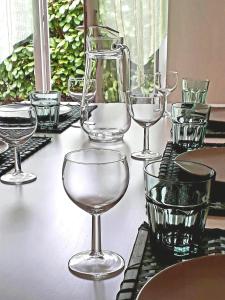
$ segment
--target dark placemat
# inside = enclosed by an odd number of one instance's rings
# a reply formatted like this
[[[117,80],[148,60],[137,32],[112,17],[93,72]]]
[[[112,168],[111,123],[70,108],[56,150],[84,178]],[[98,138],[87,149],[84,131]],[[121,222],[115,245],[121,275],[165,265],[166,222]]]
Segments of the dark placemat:
[[[52,138],[46,137],[33,137],[27,141],[26,144],[20,146],[19,149],[20,149],[21,161],[22,161],[29,157],[40,149],[42,148],[49,143],[50,143],[51,139]],[[10,146],[6,151],[0,154],[0,176],[4,174],[13,168],[14,168],[14,148]]]
[[[61,133],[68,128],[75,122],[77,122],[80,118],[80,106],[78,105],[68,105],[69,109],[70,107],[71,109],[67,114],[59,116],[59,123],[57,127],[58,128],[52,128],[42,129],[38,128],[37,131],[37,132],[42,133]],[[91,114],[91,112],[98,106],[91,106],[93,107],[88,107],[89,111],[89,114]]]
[[[225,137],[225,122],[209,121],[207,126],[206,133],[206,137]]]
[[[224,194],[225,190],[225,183],[216,183],[216,188],[215,186],[216,192],[216,198],[214,197],[211,198],[211,203],[209,211],[209,215],[225,216],[225,198]],[[168,176],[172,176],[174,170],[172,170],[169,167],[171,159],[173,159],[178,155],[184,152],[185,151],[181,149],[174,146],[172,142],[168,142],[165,148],[165,150],[163,154],[163,158],[162,170],[164,173],[166,172]],[[207,147],[224,147],[225,145],[225,144],[209,143],[205,143],[204,146]]]
[[[117,295],[117,300],[135,300],[140,290],[146,282],[160,271],[171,265],[183,260],[180,258],[169,258],[165,256],[160,256],[159,251],[156,251],[150,239],[149,225],[147,223],[143,223],[139,228],[135,243],[133,248],[129,262],[124,274],[124,279],[121,284],[120,289]],[[206,229],[202,244],[201,254],[198,256],[221,254],[225,254],[225,231],[220,229]]]

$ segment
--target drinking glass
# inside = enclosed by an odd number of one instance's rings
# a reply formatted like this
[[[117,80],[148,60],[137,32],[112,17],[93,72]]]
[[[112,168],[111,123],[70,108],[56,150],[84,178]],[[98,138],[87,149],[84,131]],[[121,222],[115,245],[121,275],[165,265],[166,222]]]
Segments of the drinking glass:
[[[4,105],[0,106],[0,137],[6,141],[6,142],[14,147],[15,165],[15,169],[13,173],[9,173],[2,176],[1,180],[3,183],[16,185],[19,184],[32,182],[36,179],[36,175],[30,173],[26,173],[22,171],[21,166],[20,152],[18,147],[26,142],[32,136],[36,129],[37,125],[37,119],[36,115],[35,110],[32,106],[20,104],[12,104],[8,105]]]
[[[78,103],[76,104],[81,104],[83,92],[84,82],[84,78],[74,78],[70,77],[68,81],[68,92],[72,99]],[[96,94],[96,80],[94,79],[90,79],[88,82],[88,92],[85,96],[85,99],[90,102],[93,101]]]
[[[31,92],[29,96],[30,102],[35,109],[37,117],[37,125],[38,129],[45,130],[57,128],[59,121],[59,114],[61,98],[61,93],[57,91],[45,91],[47,92],[33,91],[35,92]]]
[[[101,247],[101,235],[100,218],[101,214],[113,207],[124,195],[128,186],[129,178],[129,171],[126,157],[118,151],[103,149],[88,148],[90,149],[82,149],[67,153],[64,160],[62,174],[62,178],[65,191],[71,200],[79,207],[92,215],[92,247],[91,251],[87,251],[76,254],[69,260],[69,269],[76,275],[83,278],[97,280],[108,278],[116,275],[122,271],[124,267],[124,261],[121,256],[111,251],[103,251]]]
[[[165,95],[165,106],[164,117],[170,117],[170,112],[168,112],[167,108],[167,104],[168,96],[176,89],[178,82],[178,72],[174,71],[168,71],[166,74],[158,72],[155,75],[155,83],[157,90],[158,90]]]
[[[199,250],[201,239],[205,228],[205,224],[208,212],[210,197],[211,186],[215,178],[215,171],[211,168],[205,165],[195,162],[177,160],[159,161],[150,163],[145,166],[145,185],[147,205],[147,211],[153,238],[156,240],[156,244],[160,247],[160,251],[165,251],[176,256],[188,256],[191,254],[196,254]]]
[[[155,160],[161,158],[161,154],[153,152],[149,149],[149,128],[159,121],[163,114],[165,106],[165,99],[164,95],[160,94],[148,94],[147,90],[139,89],[135,89],[134,93],[128,93],[127,97],[128,103],[128,108],[130,115],[134,121],[144,128],[144,143],[142,151],[135,152],[131,154],[131,157],[138,160]]]
[[[199,103],[173,103],[171,112],[172,126],[172,139],[173,143],[178,149],[187,151],[199,148],[203,146],[207,126],[210,113],[210,108],[208,105]]]
[[[206,99],[208,91],[210,81],[208,79],[202,80],[197,80],[189,78],[183,78],[182,81],[182,102],[185,103],[199,103],[203,104],[206,103]]]

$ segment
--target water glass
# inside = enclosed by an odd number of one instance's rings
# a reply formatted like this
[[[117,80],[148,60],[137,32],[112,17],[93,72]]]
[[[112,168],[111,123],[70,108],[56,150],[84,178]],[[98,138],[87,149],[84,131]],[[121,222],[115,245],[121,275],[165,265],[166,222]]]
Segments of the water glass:
[[[172,138],[173,144],[180,148],[184,150],[190,150],[202,147],[203,145],[210,112],[210,107],[205,104],[194,104],[174,103],[172,106],[172,115],[171,113],[172,121]]]
[[[33,107],[35,107],[36,113],[37,114],[38,126],[39,129],[50,129],[57,128],[59,120],[59,110],[61,98],[61,93],[56,91],[44,92],[35,91],[30,94],[30,101]]]
[[[208,90],[209,85],[209,81],[208,79],[204,80],[196,80],[187,78],[183,78],[182,81],[182,102],[185,103],[206,103],[206,98]]]
[[[160,249],[165,252],[176,256],[188,256],[198,253],[205,226],[208,211],[211,187],[212,183],[215,178],[215,171],[209,167],[199,163],[174,160],[169,162],[166,171],[165,162],[159,161],[147,164],[145,168],[145,185],[147,205],[147,211],[153,238]]]

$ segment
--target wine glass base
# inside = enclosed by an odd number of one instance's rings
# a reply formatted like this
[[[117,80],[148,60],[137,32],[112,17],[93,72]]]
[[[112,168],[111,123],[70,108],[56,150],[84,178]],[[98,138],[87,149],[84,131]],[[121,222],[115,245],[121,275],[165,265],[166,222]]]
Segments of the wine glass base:
[[[146,151],[135,152],[131,154],[131,156],[133,159],[140,160],[147,160],[152,161],[157,160],[162,158],[162,155],[159,153],[155,153],[149,150],[144,150]]]
[[[32,182],[36,180],[37,179],[36,175],[35,175],[31,173],[26,173],[22,172],[20,173],[8,173],[4,175],[2,175],[0,179],[2,183],[13,185],[18,185]]]
[[[125,264],[123,258],[119,255],[113,252],[109,251],[103,251],[101,256],[94,256],[90,255],[90,251],[87,251],[76,254],[69,260],[68,266],[70,271],[77,276],[85,279],[96,280],[101,280],[113,277],[121,273],[124,268]]]

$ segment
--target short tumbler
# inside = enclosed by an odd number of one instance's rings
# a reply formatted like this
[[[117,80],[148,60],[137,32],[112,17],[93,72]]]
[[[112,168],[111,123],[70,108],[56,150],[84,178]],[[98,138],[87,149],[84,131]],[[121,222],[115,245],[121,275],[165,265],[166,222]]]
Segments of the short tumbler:
[[[203,146],[204,140],[210,112],[210,107],[205,104],[194,104],[174,103],[172,106],[172,111],[171,115],[172,121],[172,140],[174,145],[185,150],[190,150],[199,148]]]
[[[145,185],[147,205],[147,211],[153,238],[162,251],[177,256],[187,256],[195,254],[198,252],[201,240],[204,230],[208,211],[211,188],[212,183],[215,177],[215,171],[209,167],[198,163],[172,160],[165,163],[165,161],[159,161],[147,164],[145,168]]]
[[[54,91],[45,92],[41,92],[35,91],[30,94],[30,101],[33,107],[35,107],[37,116],[38,124],[38,128],[41,129],[50,129],[57,128],[59,120],[59,111],[61,96],[60,92]]]
[[[208,79],[202,80],[198,80],[187,78],[183,78],[182,81],[182,99],[183,103],[202,103],[202,104],[206,103],[206,99],[208,91],[209,84],[209,80]]]

